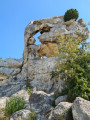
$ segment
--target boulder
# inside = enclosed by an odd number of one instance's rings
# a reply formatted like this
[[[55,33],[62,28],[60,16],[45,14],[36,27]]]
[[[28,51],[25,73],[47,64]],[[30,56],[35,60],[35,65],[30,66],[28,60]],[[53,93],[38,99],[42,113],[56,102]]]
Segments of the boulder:
[[[5,108],[6,104],[6,100],[10,99],[8,98],[10,97],[0,97],[0,109],[1,109]]]
[[[31,112],[29,111],[31,110],[27,110],[23,109],[24,110],[20,110],[16,112],[11,115],[10,120],[20,120],[27,119]]]
[[[66,102],[60,102],[54,109],[52,114],[52,118],[57,119],[65,120],[67,117],[69,111],[72,105],[72,103]]]
[[[76,120],[90,120],[90,101],[84,99],[80,97],[76,97],[76,99],[75,99],[73,104],[72,107],[73,119]]]
[[[30,105],[32,109],[33,109],[38,116],[40,120],[40,117],[43,117],[41,118],[46,117],[44,115],[48,112],[52,110],[54,108],[50,105],[53,100],[53,95],[52,94],[48,94],[42,91],[36,91],[34,90],[30,97]]]
[[[85,27],[86,25],[85,21],[83,20],[85,19],[79,19],[78,22],[79,22],[81,26]]]
[[[23,97],[26,102],[29,102],[29,99],[30,97],[27,91],[28,90],[19,90],[19,91],[12,95],[11,97],[18,96],[16,97],[21,97],[22,98]]]
[[[38,52],[39,56],[41,57],[45,56],[48,57],[52,57],[57,56],[58,52],[59,54],[58,50],[58,47],[56,43],[48,43],[46,44],[41,44],[39,49]]]
[[[59,96],[55,101],[55,105],[57,105],[61,102],[65,102],[67,97],[67,95],[63,95],[65,96]]]

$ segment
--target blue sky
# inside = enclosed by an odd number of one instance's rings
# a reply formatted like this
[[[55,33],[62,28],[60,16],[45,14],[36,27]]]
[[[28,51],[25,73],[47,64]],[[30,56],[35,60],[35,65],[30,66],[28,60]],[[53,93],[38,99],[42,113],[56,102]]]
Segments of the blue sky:
[[[33,20],[45,18],[53,16],[59,16],[64,15],[65,11],[66,13],[67,9],[69,9],[73,8],[78,10],[79,12],[79,18],[83,18],[85,20],[86,24],[89,22],[90,22],[90,0],[0,0],[0,57],[2,57],[4,59],[9,57],[16,58],[20,58],[23,56],[24,44],[24,32],[25,28],[29,22]],[[89,25],[89,29],[90,31],[90,27]]]

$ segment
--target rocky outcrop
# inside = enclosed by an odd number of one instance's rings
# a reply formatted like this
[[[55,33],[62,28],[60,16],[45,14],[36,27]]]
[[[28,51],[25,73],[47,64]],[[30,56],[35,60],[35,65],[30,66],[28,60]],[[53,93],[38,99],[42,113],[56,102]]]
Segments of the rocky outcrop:
[[[23,97],[26,103],[25,105],[25,109],[16,112],[11,116],[10,120],[27,119],[27,116],[31,113],[30,109],[34,110],[37,116],[38,120],[49,120],[60,119],[67,120],[68,111],[71,107],[72,103],[65,102],[66,100],[66,96],[59,96],[55,101],[55,103],[56,107],[52,106],[52,103],[54,99],[54,92],[58,90],[60,93],[62,89],[66,87],[66,85],[65,81],[61,79],[61,75],[51,80],[51,76],[50,75],[53,70],[55,70],[56,64],[59,58],[59,64],[61,59],[61,61],[62,61],[61,57],[58,57],[58,40],[56,37],[55,39],[56,33],[67,35],[69,35],[76,39],[81,39],[81,42],[82,41],[88,38],[88,36],[89,32],[83,19],[76,21],[73,19],[69,21],[65,22],[64,21],[63,16],[58,16],[60,17],[55,16],[57,17],[51,17],[46,19],[42,19],[33,21],[30,22],[25,29],[24,37],[25,41],[24,53],[23,54],[23,59],[15,59],[9,58],[5,60],[0,61],[0,107],[1,109],[5,107],[6,102],[5,101],[11,97],[17,96],[22,97]],[[79,98],[75,100],[75,101],[72,108],[73,110],[73,118],[76,120],[90,120],[88,111],[90,111],[88,107],[87,109],[87,104],[90,104],[88,101],[83,100]],[[36,39],[35,41],[34,35],[39,32],[41,34],[38,38],[41,43],[40,45],[35,45]],[[31,86],[33,87],[31,97],[28,94],[26,90],[26,84],[27,82],[29,87]],[[80,114],[78,114],[78,110],[80,110]],[[84,105],[83,107],[84,103],[85,101],[85,107]],[[84,110],[82,109],[85,108]]]
[[[29,82],[30,80],[31,85],[36,87],[38,91],[39,90],[50,91],[53,86],[53,84],[55,85],[54,81],[51,81],[50,78],[50,73],[55,67],[55,62],[53,61],[57,61],[57,59],[53,57],[57,56],[58,52],[58,48],[57,39],[55,38],[56,34],[57,33],[67,35],[71,35],[76,39],[81,39],[83,42],[83,40],[88,38],[88,36],[89,32],[87,26],[86,28],[85,23],[83,19],[78,20],[80,21],[75,21],[74,19],[66,22],[64,22],[63,16],[58,16],[60,17],[55,16],[57,17],[52,17],[45,19],[43,19],[32,21],[26,26],[24,36],[25,41],[24,56],[24,64],[23,68],[25,68],[28,74]],[[35,45],[35,41],[36,41],[34,37],[35,34],[37,33],[40,32],[41,34],[38,38],[41,43],[40,45]],[[43,58],[46,57],[46,59]],[[50,69],[49,67],[50,65]],[[60,78],[59,79],[60,81]]]
[[[90,101],[88,101],[82,98],[78,97],[77,97],[74,102],[72,107],[73,119],[76,120],[90,120]]]
[[[52,51],[51,49],[53,48],[53,51],[58,50],[57,49],[57,39],[55,39],[56,34],[54,33],[60,33],[60,34],[62,33],[66,35],[66,34],[71,35],[72,33],[73,37],[76,37],[77,39],[77,34],[80,35],[80,36],[83,41],[83,37],[82,36],[87,39],[88,38],[88,34],[89,32],[87,28],[86,27],[85,23],[83,19],[81,19],[77,21],[73,20],[75,19],[65,22],[64,21],[63,16],[59,16],[61,17],[53,17],[45,19],[43,19],[32,21],[28,24],[25,30],[25,41],[24,58],[25,60],[23,61],[27,61],[27,57],[29,53],[28,54],[28,49],[30,46],[31,45],[30,41],[31,41],[33,45],[35,41],[35,39],[33,38],[36,33],[38,32],[42,33],[41,34],[38,38],[42,44],[38,46],[38,49],[39,53],[38,53],[40,57],[43,56],[52,57],[53,54],[48,51]],[[56,47],[53,47],[54,45]],[[50,47],[51,45],[52,47]],[[44,51],[44,53],[42,52]],[[43,51],[42,50],[43,48]]]

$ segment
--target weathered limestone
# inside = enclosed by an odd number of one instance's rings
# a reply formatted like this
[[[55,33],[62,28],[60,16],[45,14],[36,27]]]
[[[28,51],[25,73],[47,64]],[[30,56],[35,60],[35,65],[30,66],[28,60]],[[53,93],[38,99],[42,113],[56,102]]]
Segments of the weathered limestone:
[[[41,44],[39,49],[38,52],[39,56],[41,57],[45,56],[48,57],[52,57],[57,56],[58,52],[58,47],[56,43],[47,43],[45,44]]]
[[[20,110],[16,112],[11,115],[10,120],[20,120],[27,119],[30,113],[31,113],[30,110],[28,110],[22,109],[24,110]]]
[[[75,38],[79,39],[80,38],[83,42],[83,40],[88,38],[89,31],[88,30],[85,25],[81,25],[85,23],[84,22],[83,20],[76,21],[73,19],[69,21],[65,22],[64,21],[63,16],[58,16],[60,17],[55,16],[57,17],[52,17],[45,19],[43,19],[32,21],[28,24],[25,30],[24,36],[25,38],[24,58],[24,65],[28,64],[27,65],[27,68],[25,65],[25,68],[28,73],[28,77],[32,86],[36,87],[37,91],[38,90],[50,91],[52,89],[53,85],[55,86],[54,82],[50,80],[50,72],[55,69],[55,64],[53,61],[53,57],[57,56],[58,52],[58,48],[57,39],[55,38],[56,34],[54,33],[58,33],[66,35],[71,35]],[[35,39],[32,37],[39,32],[42,34],[38,37],[39,41],[40,39],[41,45],[35,45]],[[53,66],[52,70],[51,68],[50,70],[48,65]],[[43,57],[48,57],[44,60],[42,60]],[[60,92],[61,90],[61,84],[59,88]],[[57,79],[60,80],[60,79],[61,78]],[[56,83],[59,84],[61,83]],[[49,60],[50,58],[50,62]],[[23,68],[24,70],[24,67]]]
[[[90,120],[90,101],[88,101],[80,97],[77,97],[74,102],[72,106],[73,119],[76,120]]]
[[[58,78],[51,80],[51,76],[50,75],[52,70],[54,70],[56,65],[57,58],[54,56],[57,56],[58,52],[58,48],[57,39],[55,38],[56,34],[54,33],[58,33],[66,35],[71,35],[75,38],[81,38],[82,40],[82,41],[87,38],[89,33],[88,28],[86,28],[85,23],[83,19],[78,20],[80,21],[76,21],[73,19],[69,21],[65,22],[64,21],[63,16],[54,16],[56,17],[51,17],[49,18],[32,21],[26,26],[24,35],[25,41],[25,46],[24,50],[23,59],[17,60],[19,59],[15,59],[9,58],[3,61],[0,61],[0,96],[5,96],[3,95],[10,96],[19,90],[23,87],[24,89],[26,80],[28,80],[32,86],[36,88],[36,90],[42,90],[48,92],[49,92],[56,89],[56,87],[60,91],[64,88],[65,84],[65,82],[58,77]],[[41,45],[35,45],[35,41],[34,35],[39,32],[42,34],[38,37],[39,41],[40,39]],[[45,59],[43,58],[46,57]]]
[[[10,97],[0,97],[0,109],[1,109],[5,108],[6,104],[6,100],[10,99],[8,98]]]
[[[81,25],[84,27],[86,26],[86,24],[84,20],[83,19],[79,19],[78,21],[80,24]]]
[[[0,67],[13,68],[18,68],[22,67],[22,61],[23,63],[22,59],[15,59],[10,58],[0,61]]]
[[[59,96],[55,101],[55,105],[57,105],[61,102],[65,102],[67,97],[67,95],[63,95],[65,96]]]
[[[67,116],[72,105],[72,103],[66,102],[61,102],[54,108],[53,112],[52,110],[49,116],[49,120],[68,120],[67,117]]]
[[[5,106],[6,99],[9,97],[17,96],[22,97],[24,98],[26,102],[24,110],[21,110],[16,112],[11,116],[10,120],[26,119],[30,112],[31,113],[30,109],[32,108],[36,112],[38,120],[48,120],[61,119],[65,120],[67,119],[68,109],[69,111],[72,104],[67,102],[63,102],[61,101],[66,101],[66,96],[62,96],[58,97],[55,101],[56,106],[55,109],[52,105],[52,101],[54,100],[54,95],[53,97],[54,92],[58,90],[59,92],[63,91],[61,90],[66,87],[66,84],[64,80],[62,80],[60,75],[57,77],[51,80],[51,75],[50,77],[51,72],[55,70],[56,64],[58,61],[60,64],[61,56],[59,59],[58,54],[58,41],[55,37],[57,33],[67,35],[71,35],[75,40],[77,39],[81,39],[82,41],[88,38],[88,36],[89,32],[83,19],[76,21],[73,19],[69,21],[65,22],[64,21],[63,16],[58,16],[60,17],[54,16],[56,17],[52,17],[45,19],[43,19],[32,21],[28,24],[25,30],[24,36],[25,40],[25,46],[24,50],[23,59],[17,60],[19,59],[13,59],[9,58],[3,61],[0,61],[0,108],[4,108]],[[75,100],[75,101],[72,108],[73,110],[73,116],[75,120],[88,120],[90,119],[89,115],[90,113],[87,111],[90,111],[88,107],[89,107],[89,101],[81,100],[83,99],[79,98]],[[29,99],[29,96],[26,90],[26,82],[27,82],[33,87],[31,96]],[[42,34],[38,37],[38,38],[41,43],[40,45],[35,45],[35,41],[34,35],[39,32]],[[77,111],[80,110],[79,112]]]
[[[24,74],[22,74],[26,72],[22,72],[25,70],[22,70],[23,60],[23,59],[18,60],[20,59],[15,60],[17,59],[7,58],[9,59],[7,59],[0,61],[0,97],[4,96],[8,96],[7,97],[12,95],[12,94],[16,92],[22,88],[24,88],[26,80],[24,77]]]
[[[30,97],[30,105],[31,107],[35,112],[37,114],[38,120],[42,120],[45,119],[45,114],[52,110],[54,108],[50,105],[53,100],[53,94],[48,94],[42,91],[38,91],[34,90]]]

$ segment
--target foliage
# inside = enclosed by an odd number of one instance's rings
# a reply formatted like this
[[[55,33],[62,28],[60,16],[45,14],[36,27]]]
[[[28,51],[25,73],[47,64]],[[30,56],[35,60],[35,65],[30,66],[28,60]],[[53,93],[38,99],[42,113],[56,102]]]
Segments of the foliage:
[[[6,100],[5,114],[7,116],[8,116],[17,111],[21,109],[24,109],[25,102],[23,98],[17,97],[12,97],[14,98],[10,98],[10,100]]]
[[[88,100],[90,100],[90,53],[88,53],[86,54],[77,56],[79,57],[77,58],[72,61],[67,61],[67,64],[66,62],[64,68],[62,68],[62,72],[64,72],[63,76],[61,77],[64,77],[67,83],[68,91],[68,98],[67,96],[68,101],[73,101],[76,97],[80,96],[78,97],[82,97]]]
[[[31,108],[31,112],[27,119],[28,120],[37,120],[37,118],[35,113]]]
[[[8,117],[4,115],[4,111],[5,111],[3,107],[1,110],[0,108],[0,114],[1,112],[0,116],[0,120],[10,120],[10,116],[8,116]]]
[[[62,62],[60,59],[60,65],[59,63],[56,67],[56,70],[54,74],[54,71],[52,72],[51,77],[52,78],[60,74],[61,74],[63,79],[66,81],[67,85],[67,96],[68,94],[67,100],[71,102],[77,97],[79,96],[84,98],[88,100],[90,100],[90,53],[89,51],[85,51],[83,48],[83,50],[79,50],[78,45],[81,41],[78,39],[79,40],[74,40],[70,37],[65,36],[61,35],[60,36],[59,38],[57,35],[58,38],[59,54],[62,60]],[[63,95],[62,94],[64,95],[64,93],[62,90],[62,92],[58,94],[61,95],[59,94]],[[56,72],[57,70],[57,74]]]
[[[71,20],[69,19],[75,19],[76,21],[79,16],[79,14],[77,10],[75,9],[70,9],[66,11],[64,16],[64,20],[67,21]]]
[[[30,83],[26,83],[26,87],[27,89],[28,95],[31,95],[32,89],[32,87]]]

